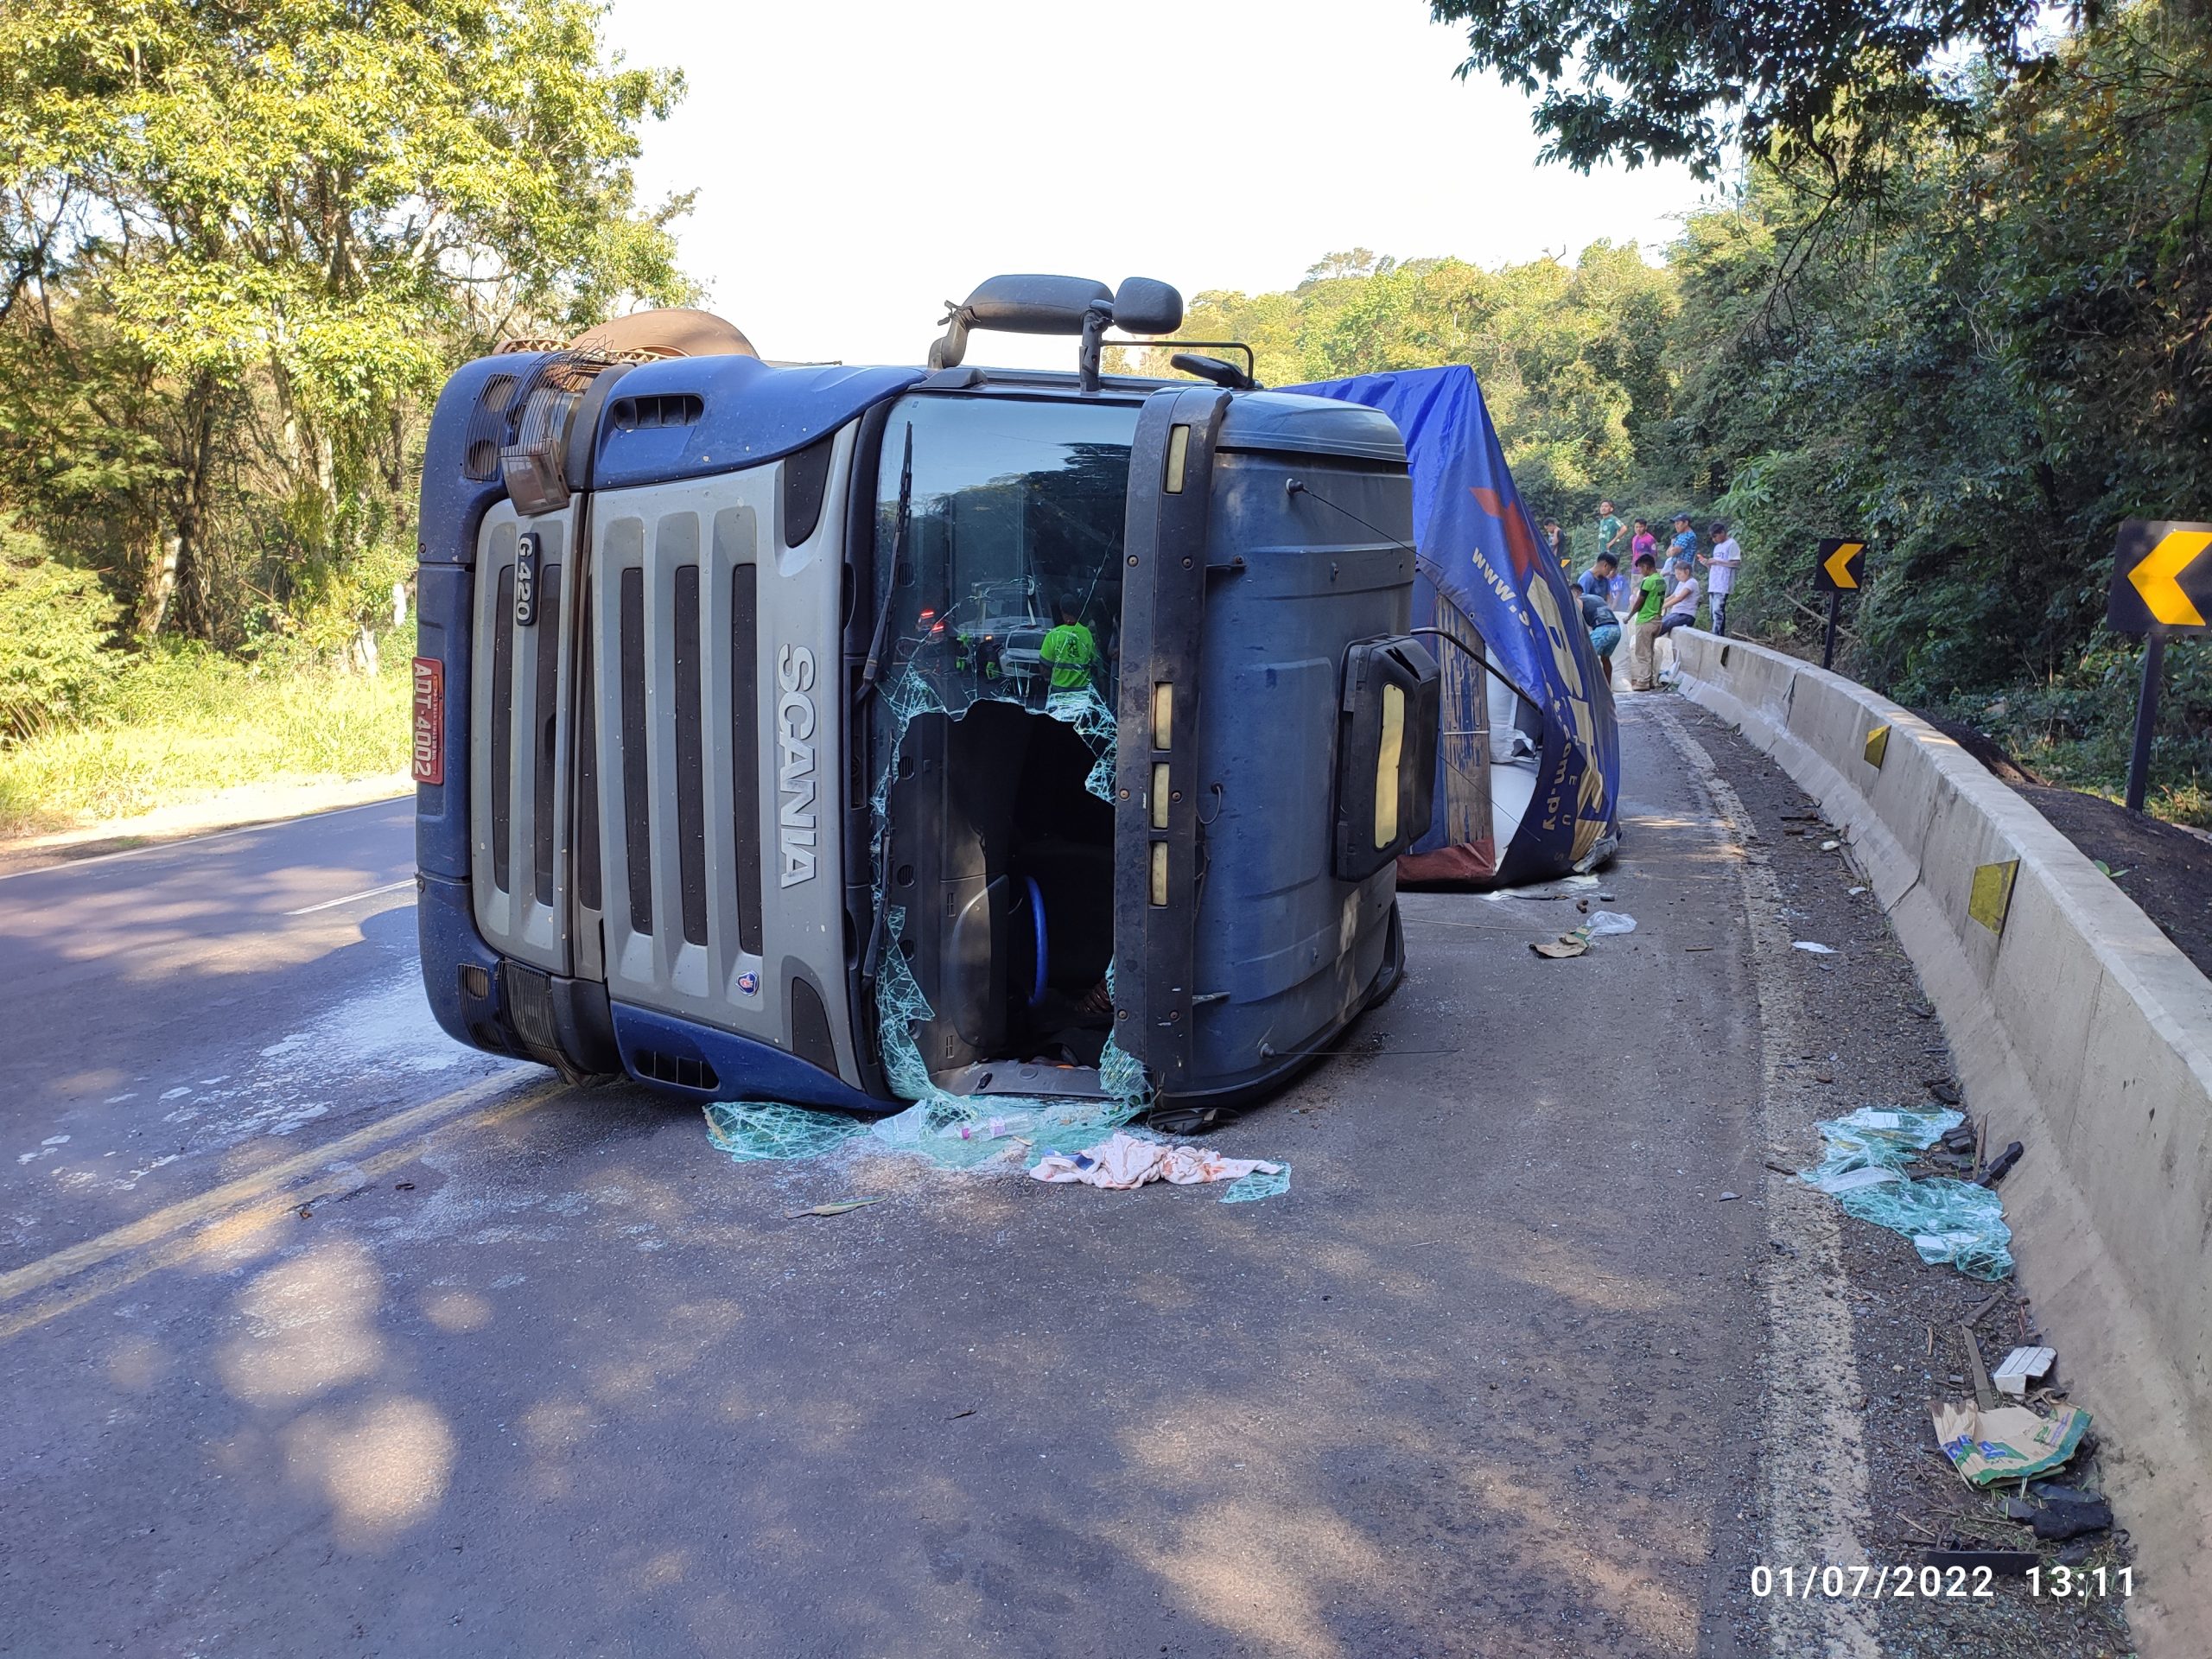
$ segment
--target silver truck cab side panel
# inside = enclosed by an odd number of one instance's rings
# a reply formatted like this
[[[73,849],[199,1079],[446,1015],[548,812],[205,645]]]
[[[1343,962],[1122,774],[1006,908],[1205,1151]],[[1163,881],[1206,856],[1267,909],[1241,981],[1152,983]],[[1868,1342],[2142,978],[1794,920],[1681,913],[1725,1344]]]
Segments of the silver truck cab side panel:
[[[613,1000],[713,1025],[783,1049],[859,1084],[847,995],[842,757],[847,714],[840,664],[846,506],[857,423],[835,435],[823,507],[799,546],[788,546],[780,518],[784,461],[708,477],[594,494],[591,500],[592,623],[605,978]]]
[[[470,841],[474,919],[486,942],[503,954],[556,974],[569,972],[571,766],[568,766],[574,653],[563,644],[573,632],[572,596],[578,572],[569,555],[575,508],[525,521],[503,499],[486,512],[479,534],[471,695],[485,734],[469,753],[471,798],[476,804]]]

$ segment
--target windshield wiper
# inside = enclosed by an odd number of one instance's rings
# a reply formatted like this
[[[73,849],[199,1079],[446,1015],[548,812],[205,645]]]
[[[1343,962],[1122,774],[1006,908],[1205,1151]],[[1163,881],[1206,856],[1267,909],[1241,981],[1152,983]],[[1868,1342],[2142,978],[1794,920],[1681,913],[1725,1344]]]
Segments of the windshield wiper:
[[[905,557],[911,514],[912,476],[913,429],[911,420],[906,425],[891,558],[892,568],[862,670],[856,701],[865,701],[878,680],[901,563]]]

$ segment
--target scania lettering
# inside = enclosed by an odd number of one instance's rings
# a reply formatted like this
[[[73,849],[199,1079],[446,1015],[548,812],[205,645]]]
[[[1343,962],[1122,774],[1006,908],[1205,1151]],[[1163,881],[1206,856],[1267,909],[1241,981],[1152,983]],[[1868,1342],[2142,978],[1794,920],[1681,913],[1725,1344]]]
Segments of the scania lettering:
[[[779,681],[783,694],[777,708],[780,761],[779,783],[782,803],[779,816],[781,885],[787,887],[813,879],[816,874],[816,792],[815,705],[810,696],[815,674],[813,655],[807,648],[785,646],[779,656]]]

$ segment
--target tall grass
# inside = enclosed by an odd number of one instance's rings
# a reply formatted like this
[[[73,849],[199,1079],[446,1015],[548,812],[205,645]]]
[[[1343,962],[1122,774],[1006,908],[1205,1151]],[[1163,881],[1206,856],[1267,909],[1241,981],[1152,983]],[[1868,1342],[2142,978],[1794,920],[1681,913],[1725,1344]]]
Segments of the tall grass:
[[[0,837],[66,829],[189,800],[223,788],[253,783],[334,781],[394,772],[408,762],[410,629],[383,639],[380,671],[374,677],[291,664],[245,664],[208,652],[164,652],[134,662],[120,677],[93,720],[75,728],[54,728],[0,748]]]

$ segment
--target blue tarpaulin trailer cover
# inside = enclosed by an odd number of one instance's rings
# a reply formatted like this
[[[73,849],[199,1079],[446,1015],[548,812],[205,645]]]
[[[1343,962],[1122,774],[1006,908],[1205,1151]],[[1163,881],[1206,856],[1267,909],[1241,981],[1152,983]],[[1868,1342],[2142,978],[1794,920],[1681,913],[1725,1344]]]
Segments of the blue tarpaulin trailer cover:
[[[1427,833],[1401,861],[1401,881],[1510,885],[1554,876],[1602,859],[1617,838],[1619,746],[1612,702],[1567,576],[1542,543],[1517,493],[1471,368],[1457,365],[1363,376],[1284,389],[1365,404],[1389,415],[1403,435],[1412,477],[1418,573],[1414,598],[1416,626],[1478,641],[1490,665],[1535,715],[1533,791],[1492,819],[1482,714],[1485,673],[1471,655],[1440,641],[1435,653],[1445,670],[1446,702],[1434,813]]]

